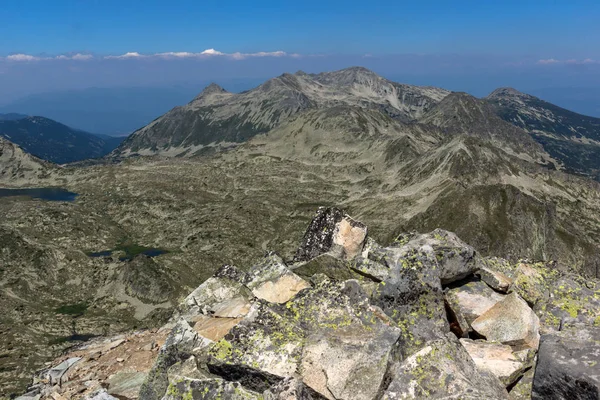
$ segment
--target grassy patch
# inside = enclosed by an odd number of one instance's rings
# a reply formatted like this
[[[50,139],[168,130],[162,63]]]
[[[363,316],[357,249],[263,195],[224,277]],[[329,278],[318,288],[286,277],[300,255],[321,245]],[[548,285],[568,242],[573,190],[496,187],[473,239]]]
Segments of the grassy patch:
[[[77,304],[65,305],[61,306],[56,309],[55,312],[59,314],[70,315],[83,315],[86,311],[88,307],[87,303],[75,303]]]

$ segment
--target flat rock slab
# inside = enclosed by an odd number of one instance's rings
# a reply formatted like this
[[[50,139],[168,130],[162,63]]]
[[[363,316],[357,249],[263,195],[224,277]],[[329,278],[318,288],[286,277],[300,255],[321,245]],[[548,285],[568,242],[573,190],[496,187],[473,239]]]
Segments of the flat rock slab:
[[[532,399],[540,400],[585,399],[600,399],[600,327],[576,326],[564,331],[542,336],[538,356],[532,390]]]
[[[495,343],[491,343],[483,341],[475,341],[468,339],[460,339],[461,344],[463,345],[479,369],[487,370],[499,378],[506,387],[515,382],[518,378],[522,376],[525,370],[531,366],[530,360],[528,356],[522,352],[515,354],[511,346]]]
[[[488,340],[519,347],[537,349],[539,345],[540,336],[539,331],[539,319],[526,302],[515,293],[511,293],[475,320],[471,325],[474,330],[488,339]]]

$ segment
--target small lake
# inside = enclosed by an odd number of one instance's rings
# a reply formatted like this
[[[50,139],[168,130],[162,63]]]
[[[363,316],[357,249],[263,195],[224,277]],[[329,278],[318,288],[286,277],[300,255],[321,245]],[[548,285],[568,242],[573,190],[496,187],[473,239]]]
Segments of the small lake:
[[[136,256],[140,254],[146,255],[151,258],[156,257],[160,255],[169,253],[169,251],[163,249],[146,247],[137,245],[121,245],[116,248],[112,250],[105,250],[96,252],[92,252],[88,253],[88,256],[93,257],[108,257],[112,255],[112,253],[118,251],[126,253],[124,256],[119,257],[119,261],[130,261]]]
[[[61,188],[0,188],[0,198],[5,197],[14,197],[21,196],[51,201],[62,201],[71,202],[75,200],[78,194],[66,190],[66,189]]]

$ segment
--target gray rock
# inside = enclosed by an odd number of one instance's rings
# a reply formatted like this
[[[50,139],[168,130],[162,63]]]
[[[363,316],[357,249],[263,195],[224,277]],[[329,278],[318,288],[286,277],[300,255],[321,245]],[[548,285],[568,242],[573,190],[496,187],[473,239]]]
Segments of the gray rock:
[[[190,294],[179,307],[180,315],[187,320],[192,320],[194,316],[201,315],[211,315],[219,310],[223,311],[224,306],[238,304],[242,302],[246,304],[254,297],[251,291],[244,285],[248,278],[245,273],[230,265],[225,265],[218,270],[214,275],[203,283]]]
[[[107,381],[108,385],[108,394],[124,398],[132,398],[137,396],[141,386],[146,379],[147,373],[143,372],[120,372],[110,377]]]
[[[49,380],[50,384],[55,385],[61,383],[62,378],[69,369],[74,365],[81,360],[81,357],[74,357],[68,359],[57,365],[51,368],[44,374],[45,378]]]
[[[146,400],[158,400],[162,398],[169,386],[168,371],[170,367],[179,362],[189,359],[198,348],[205,348],[212,342],[198,335],[189,325],[185,320],[180,319],[176,324],[170,333],[165,343],[160,350],[156,361],[146,378],[139,391],[140,398]]]
[[[380,283],[371,297],[371,303],[381,308],[383,312],[393,320],[401,330],[401,343],[400,350],[405,357],[422,347],[425,342],[442,337],[449,331],[449,325],[447,321],[443,294],[436,262],[436,260],[431,252],[422,252],[411,248],[407,249],[403,247],[395,251],[395,256],[390,255],[387,260],[391,270],[389,279]]]
[[[588,327],[577,325],[560,332],[542,336],[538,356],[532,390],[532,399],[547,400],[567,400],[576,399],[595,400],[600,398],[600,327]]]
[[[487,267],[481,267],[477,272],[481,279],[493,289],[503,293],[507,293],[512,282],[510,278],[501,272],[499,272]]]
[[[529,307],[526,302],[515,293],[511,293],[475,320],[471,325],[475,331],[489,340],[520,347],[521,348],[528,348],[537,349],[539,344],[539,319],[535,313]]]
[[[532,364],[534,351],[530,349],[518,351],[514,351],[510,346],[497,343],[493,343],[484,341],[475,341],[468,339],[460,339],[460,341],[474,361],[478,368],[493,373],[506,387],[516,382]]]
[[[328,208],[320,207],[308,228],[294,258],[294,262],[304,261],[308,261],[324,253],[329,253],[338,259],[350,260],[361,253],[367,238],[367,227],[363,224],[354,220],[340,210],[335,208]]]
[[[432,252],[440,267],[440,275],[441,283],[445,285],[462,279],[474,273],[478,268],[475,258],[475,249],[462,241],[453,233],[441,229],[437,229],[429,233],[417,235],[410,237],[407,243],[401,246],[405,249],[414,249],[423,252]]]
[[[288,269],[283,260],[277,255],[272,253],[267,255],[261,262],[250,269],[246,286],[251,289],[253,294],[258,298],[271,302],[278,303],[285,303],[302,290],[307,288],[311,285],[300,277]]]
[[[325,400],[327,399],[304,384],[301,380],[294,378],[286,378],[263,393],[264,400]]]
[[[421,350],[393,366],[389,372],[391,381],[381,399],[385,400],[406,399],[464,399],[475,400],[508,399],[508,393],[500,381],[492,374],[478,369],[470,356],[453,335],[446,338],[428,342]]]
[[[446,297],[448,304],[456,315],[458,319],[464,319],[468,325],[467,331],[471,331],[470,324],[500,301],[504,299],[504,295],[497,293],[482,281],[475,279],[461,285],[447,290]],[[463,331],[466,327],[462,326]]]
[[[183,379],[171,383],[168,388],[165,395],[161,400],[223,400],[227,399],[234,400],[263,400],[263,395],[250,391],[246,389],[238,382],[230,382],[220,379],[206,379],[202,380],[188,379]]]

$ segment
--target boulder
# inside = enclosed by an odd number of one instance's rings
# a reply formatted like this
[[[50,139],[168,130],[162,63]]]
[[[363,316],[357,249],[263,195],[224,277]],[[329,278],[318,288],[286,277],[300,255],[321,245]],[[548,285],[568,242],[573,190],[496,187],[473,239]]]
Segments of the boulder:
[[[263,400],[262,394],[250,391],[246,389],[238,382],[231,382],[220,379],[204,379],[200,380],[192,379],[181,379],[170,384],[162,400],[222,400],[226,399],[231,400]]]
[[[297,251],[293,261],[308,261],[324,253],[328,253],[339,259],[348,260],[352,259],[361,253],[366,241],[367,235],[367,227],[336,208],[328,208],[320,207],[304,235],[301,245]]]
[[[475,250],[461,240],[453,233],[441,229],[437,229],[429,233],[410,236],[401,241],[401,247],[406,251],[410,249],[433,254],[439,266],[439,277],[443,286],[464,278],[474,273],[478,268],[475,257]]]
[[[251,289],[253,294],[258,298],[275,303],[285,303],[302,290],[307,288],[311,285],[306,281],[288,269],[283,260],[275,254],[271,253],[266,256],[261,262],[250,269],[246,283],[246,286]]]
[[[532,388],[532,399],[546,400],[579,399],[600,399],[600,327],[595,327],[576,325],[559,332],[542,336],[538,356]]]
[[[431,252],[422,252],[416,249],[404,248],[396,249],[388,257],[387,262],[390,267],[390,277],[379,284],[371,296],[371,303],[377,306],[401,329],[400,350],[403,356],[407,356],[421,347],[427,341],[442,337],[449,331],[449,326],[447,321],[443,294],[435,257]]]
[[[505,296],[496,292],[481,281],[474,279],[462,285],[446,290],[446,298],[449,305],[455,314],[464,318],[469,325],[475,320],[499,302],[503,300]]]
[[[409,399],[469,399],[473,400],[508,399],[508,394],[502,383],[492,374],[486,371],[479,370],[471,357],[454,336],[451,335],[445,338],[429,342],[420,350],[403,361],[396,364],[390,369],[390,383],[382,396],[383,400]]]
[[[263,393],[264,400],[325,400],[327,399],[307,386],[300,380],[295,378],[286,378]]]
[[[248,278],[245,272],[239,270],[233,266],[225,265],[218,270],[214,275],[203,283],[189,295],[179,307],[179,312],[181,316],[188,320],[192,320],[194,316],[203,315],[212,315],[216,312],[220,312],[220,315],[235,318],[245,315],[244,312],[249,310],[249,302],[254,296],[250,290],[244,284]]]
[[[482,281],[484,282],[493,289],[503,293],[507,293],[513,280],[501,272],[496,271],[487,267],[481,267],[476,274],[480,276]]]
[[[529,349],[514,352],[510,346],[497,343],[492,343],[484,341],[474,341],[470,339],[460,339],[460,342],[465,348],[474,361],[478,368],[492,373],[506,386],[511,385],[519,379],[527,369],[531,367],[534,352]]]
[[[120,372],[113,375],[107,380],[108,386],[107,393],[118,398],[133,398],[137,397],[139,391],[146,378],[147,373],[143,372]]]
[[[539,319],[526,302],[515,293],[511,293],[475,320],[471,325],[474,331],[490,340],[522,348],[538,349],[540,336],[539,331]]]
[[[169,386],[168,371],[170,367],[179,362],[189,359],[193,352],[208,346],[213,342],[201,337],[194,331],[184,319],[179,319],[171,331],[165,343],[160,350],[156,361],[146,378],[141,387],[139,393],[140,398],[147,400],[158,400],[162,398]]]

